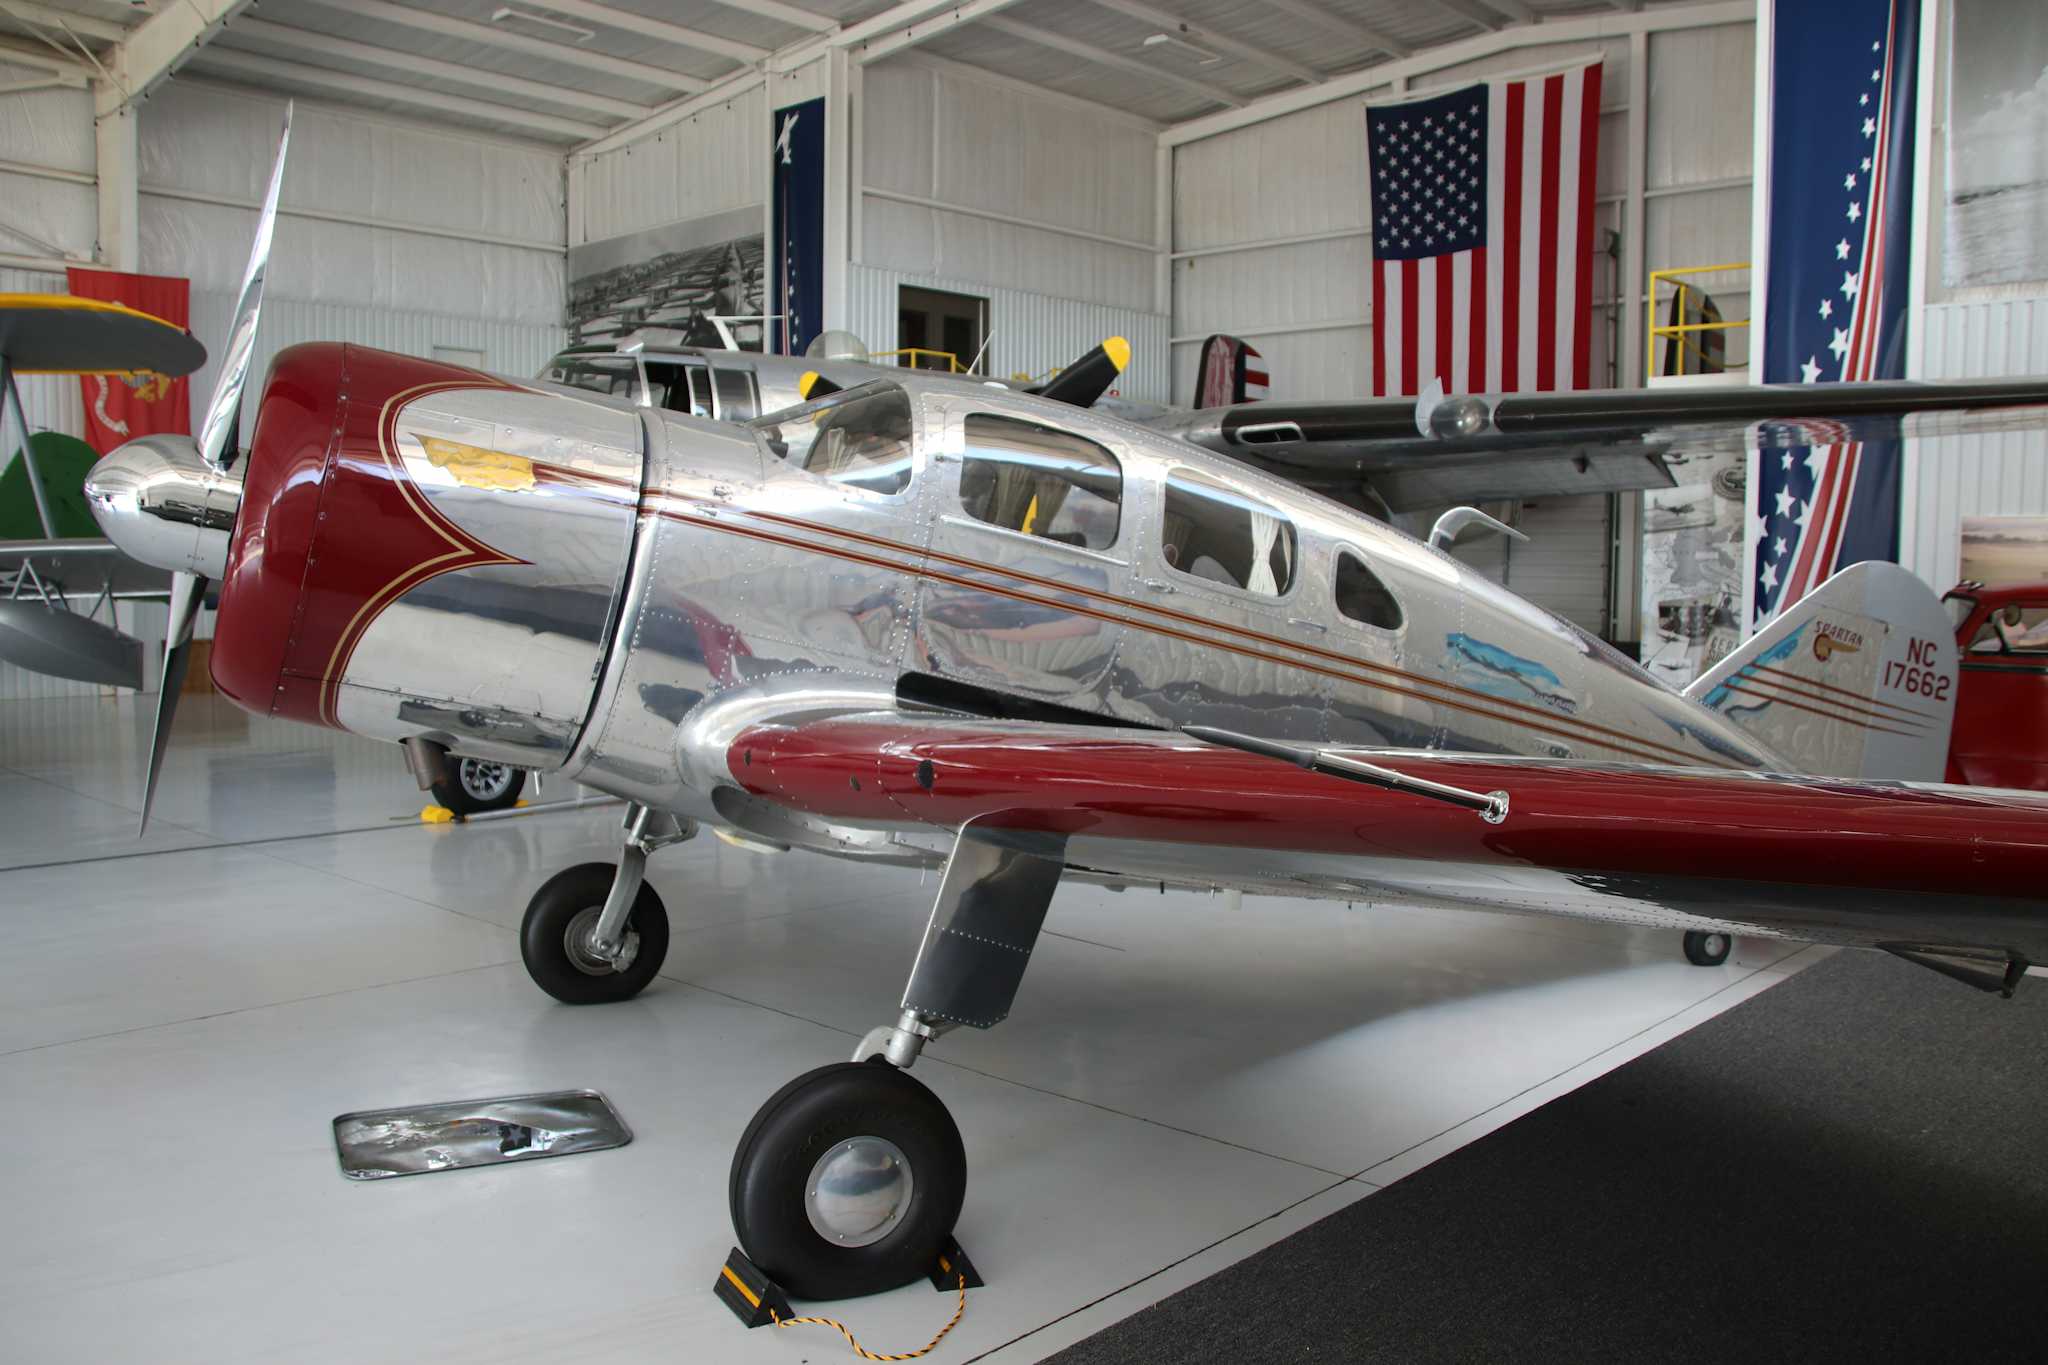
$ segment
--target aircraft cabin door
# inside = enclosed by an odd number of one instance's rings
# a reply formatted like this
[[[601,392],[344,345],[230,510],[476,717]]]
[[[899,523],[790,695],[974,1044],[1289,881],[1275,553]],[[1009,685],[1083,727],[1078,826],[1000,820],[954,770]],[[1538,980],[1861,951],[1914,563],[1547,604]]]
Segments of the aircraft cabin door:
[[[937,677],[1056,703],[1092,707],[1123,642],[1129,544],[1135,543],[1135,527],[1125,523],[1123,464],[1107,445],[984,400],[947,400],[931,463],[930,534],[925,574],[920,586],[914,667]]]

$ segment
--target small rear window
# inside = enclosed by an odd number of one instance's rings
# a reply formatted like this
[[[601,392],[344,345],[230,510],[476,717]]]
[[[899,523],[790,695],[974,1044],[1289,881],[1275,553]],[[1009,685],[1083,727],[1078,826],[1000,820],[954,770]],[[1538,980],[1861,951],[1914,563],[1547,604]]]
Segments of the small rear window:
[[[1404,621],[1400,605],[1386,585],[1360,557],[1346,550],[1338,554],[1334,585],[1336,605],[1340,614],[1352,620],[1386,630],[1398,629]]]

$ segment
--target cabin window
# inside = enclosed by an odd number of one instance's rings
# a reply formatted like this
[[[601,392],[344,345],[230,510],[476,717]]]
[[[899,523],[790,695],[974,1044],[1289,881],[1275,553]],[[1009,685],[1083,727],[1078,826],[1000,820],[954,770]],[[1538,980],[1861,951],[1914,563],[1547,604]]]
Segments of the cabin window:
[[[1103,550],[1114,543],[1118,532],[1122,486],[1121,466],[1112,454],[1097,444],[1063,431],[1005,417],[971,413],[965,420],[965,447],[960,484],[961,509],[976,520],[1008,530],[1091,550]]]
[[[906,392],[892,384],[877,383],[837,393],[820,405],[806,405],[788,417],[756,422],[772,453],[798,467],[829,481],[879,494],[897,494],[907,489],[912,473],[911,408]]]
[[[634,357],[614,355],[577,355],[565,353],[555,359],[543,376],[547,381],[579,388],[637,403],[641,400],[640,369]]]
[[[1334,582],[1335,601],[1339,613],[1345,617],[1380,629],[1395,630],[1403,624],[1403,615],[1400,605],[1386,585],[1358,555],[1344,550],[1338,554]]]
[[[1297,556],[1296,532],[1290,521],[1279,513],[1233,489],[1182,469],[1172,472],[1166,481],[1161,553],[1169,569],[1181,575],[1269,596],[1285,595],[1294,584]]]

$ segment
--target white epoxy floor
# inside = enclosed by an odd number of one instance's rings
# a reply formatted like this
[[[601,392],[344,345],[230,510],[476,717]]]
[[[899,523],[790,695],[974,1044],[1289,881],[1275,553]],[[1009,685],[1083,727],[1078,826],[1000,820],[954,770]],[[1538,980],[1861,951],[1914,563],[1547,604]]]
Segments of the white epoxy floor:
[[[91,701],[0,702],[0,1098],[9,1139],[0,1187],[0,1361],[824,1361],[853,1358],[834,1335],[811,1329],[743,1331],[708,1290],[732,1238],[724,1198],[732,1146],[756,1106],[793,1074],[847,1056],[860,1033],[891,1018],[937,878],[736,850],[709,837],[657,854],[650,869],[676,930],[662,977],[636,1001],[584,1010],[557,1005],[526,980],[514,935],[527,896],[562,866],[614,857],[620,807],[560,809],[462,826],[429,826],[395,747],[248,717],[207,697],[185,699],[148,838],[134,839],[149,708]],[[1033,1361],[1337,1209],[1798,971],[1820,951],[1747,940],[1724,968],[1690,968],[1673,934],[1505,916],[1065,887],[1010,1019],[996,1030],[948,1035],[915,1070],[954,1109],[973,1170],[959,1238],[990,1281],[932,1361]],[[505,1168],[363,1184],[339,1176],[329,1123],[349,1110],[588,1085],[608,1094],[637,1135],[626,1149]],[[831,1309],[883,1351],[921,1346],[952,1305],[923,1286]]]

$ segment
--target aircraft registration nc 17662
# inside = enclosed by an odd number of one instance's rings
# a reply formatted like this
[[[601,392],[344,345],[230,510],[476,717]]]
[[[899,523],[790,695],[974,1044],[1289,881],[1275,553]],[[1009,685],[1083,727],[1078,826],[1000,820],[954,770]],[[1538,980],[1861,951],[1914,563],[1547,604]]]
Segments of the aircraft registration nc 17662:
[[[741,1136],[730,1179],[731,1213],[745,1252],[796,1296],[824,1299],[881,1290],[925,1274],[962,1207],[967,1171],[959,1129],[909,1068],[933,1039],[1007,1016],[1054,890],[1067,879],[1485,907],[1672,926],[1710,960],[1739,932],[1880,947],[2008,991],[2029,961],[2048,960],[2048,798],[1940,785],[1958,670],[1946,617],[1932,593],[1895,565],[1863,564],[1832,578],[1684,694],[1669,689],[1586,634],[1384,524],[1178,435],[1102,416],[1071,388],[1060,399],[906,371],[735,425],[344,344],[297,345],[275,359],[243,459],[235,442],[282,164],[282,148],[221,377],[198,438],[144,437],[102,461],[88,488],[104,529],[129,555],[176,572],[172,628],[149,783],[153,789],[204,584],[220,584],[212,677],[243,708],[402,743],[426,777],[456,754],[559,773],[630,802],[619,863],[570,867],[538,889],[523,921],[522,956],[540,987],[572,1004],[624,1000],[650,983],[668,947],[668,918],[642,873],[651,852],[710,827],[751,846],[943,869],[929,925],[898,1004],[847,1061],[800,1076],[770,1098]],[[1417,428],[1413,405],[1359,402],[1283,420],[1393,431],[1398,408],[1408,448],[1503,458],[1550,438],[1624,446],[1790,443],[1825,412],[1848,428],[1928,412],[1965,426],[2048,398],[2048,382],[1739,390],[1713,396],[1581,393],[1447,400]],[[1194,416],[1191,427],[1230,428],[1229,411]]]

